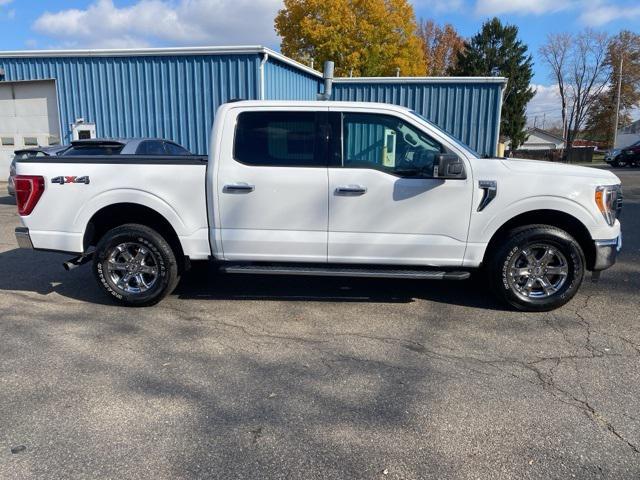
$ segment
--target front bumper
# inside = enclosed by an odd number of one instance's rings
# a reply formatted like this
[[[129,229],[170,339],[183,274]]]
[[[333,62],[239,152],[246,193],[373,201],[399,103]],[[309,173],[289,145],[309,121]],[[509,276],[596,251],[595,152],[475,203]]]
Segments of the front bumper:
[[[595,249],[595,256],[593,270],[598,271],[604,270],[614,265],[619,251],[621,250],[622,244],[622,237],[621,235],[614,239],[604,240],[598,240],[594,241]]]
[[[15,234],[16,238],[19,248],[32,249],[34,248],[31,239],[28,228],[24,227],[15,227]]]

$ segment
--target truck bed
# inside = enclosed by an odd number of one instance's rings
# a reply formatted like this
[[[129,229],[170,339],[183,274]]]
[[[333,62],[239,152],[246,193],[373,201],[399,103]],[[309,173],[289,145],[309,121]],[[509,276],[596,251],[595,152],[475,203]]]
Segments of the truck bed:
[[[21,218],[29,231],[34,248],[79,253],[83,253],[87,247],[85,235],[92,218],[103,209],[118,204],[130,204],[145,207],[163,216],[172,226],[179,239],[185,254],[194,260],[209,258],[210,254],[205,178],[208,158],[201,156],[169,157],[161,156],[113,155],[109,156],[82,156],[30,158],[17,162],[17,175],[36,175],[44,177],[44,192],[30,215]]]

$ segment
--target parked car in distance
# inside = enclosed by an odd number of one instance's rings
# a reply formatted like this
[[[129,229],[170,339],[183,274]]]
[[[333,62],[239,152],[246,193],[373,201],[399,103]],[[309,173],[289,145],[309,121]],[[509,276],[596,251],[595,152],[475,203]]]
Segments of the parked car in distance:
[[[609,164],[614,164],[612,163],[616,160],[615,159],[619,154],[621,150],[621,149],[617,148],[613,148],[606,151],[604,157],[604,161]]]
[[[64,263],[67,270],[91,261],[94,277],[104,293],[125,306],[151,306],[170,293],[193,261],[210,261],[227,274],[315,275],[444,280],[464,280],[474,273],[484,277],[499,299],[522,311],[547,311],[564,305],[575,295],[588,270],[597,274],[613,265],[621,245],[620,213],[622,198],[620,178],[606,170],[522,159],[485,159],[417,113],[396,105],[358,102],[243,101],[224,104],[217,110],[211,136],[209,157],[162,157],[134,155],[121,162],[98,156],[60,156],[55,163],[33,158],[17,162],[17,203],[22,225],[15,230],[19,247],[70,252],[76,257]]]
[[[640,165],[640,140],[630,145],[621,149],[620,149],[619,153],[612,159],[611,165],[616,167],[635,166]],[[605,159],[606,162],[606,156]]]
[[[64,156],[114,155],[138,155],[161,156],[188,156],[193,155],[188,150],[174,142],[168,140],[155,138],[132,138],[130,139],[89,139],[72,141],[69,149],[64,152]]]
[[[10,166],[10,170],[8,180],[8,187],[7,187],[9,195],[15,196],[15,190],[14,181],[16,173],[16,162],[25,158],[42,157],[46,157],[59,155],[70,147],[67,146],[57,145],[58,146],[38,147],[27,148],[14,151],[14,155]]]

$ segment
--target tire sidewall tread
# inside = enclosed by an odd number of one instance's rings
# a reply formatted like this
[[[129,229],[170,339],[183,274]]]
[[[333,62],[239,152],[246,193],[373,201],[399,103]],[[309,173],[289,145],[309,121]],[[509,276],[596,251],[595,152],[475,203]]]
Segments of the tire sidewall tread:
[[[488,271],[490,284],[495,294],[502,300],[518,310],[539,312],[552,310],[565,304],[574,297],[584,278],[586,263],[584,253],[576,240],[564,230],[553,226],[541,224],[515,228],[507,235],[506,240],[491,259]],[[512,291],[507,280],[508,266],[513,256],[521,252],[524,246],[536,242],[548,243],[561,250],[567,259],[569,266],[569,277],[559,293],[547,298],[539,299],[526,299]]]
[[[98,283],[108,296],[120,304],[128,306],[136,306],[140,307],[154,305],[172,292],[179,281],[178,266],[174,251],[166,240],[158,232],[151,228],[140,224],[126,224],[108,231],[98,243],[94,256],[93,267],[94,275]],[[159,264],[159,276],[155,284],[149,291],[142,294],[124,294],[113,288],[110,282],[106,277],[105,265],[111,249],[115,246],[126,242],[136,242],[144,245],[152,251]]]

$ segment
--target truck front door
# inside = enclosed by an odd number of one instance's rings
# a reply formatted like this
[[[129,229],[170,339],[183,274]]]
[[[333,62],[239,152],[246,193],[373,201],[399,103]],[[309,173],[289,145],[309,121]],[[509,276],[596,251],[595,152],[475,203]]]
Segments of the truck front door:
[[[336,144],[329,170],[329,233],[328,262],[351,263],[457,266],[462,265],[467,239],[472,199],[472,182],[470,170],[465,180],[444,180],[433,177],[434,162],[438,154],[447,152],[447,148],[415,124],[389,113],[359,110],[347,111],[333,107],[330,115],[334,130],[341,131],[341,139]]]
[[[327,198],[328,184],[326,138],[319,133],[327,115],[327,109],[316,111],[271,108],[257,111],[231,111],[229,121],[225,122],[217,175],[217,195],[219,218],[217,238],[220,242],[225,260],[327,262],[328,203]]]

